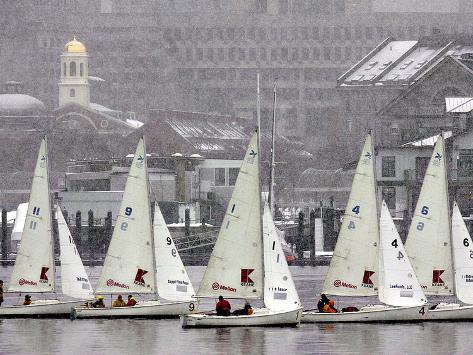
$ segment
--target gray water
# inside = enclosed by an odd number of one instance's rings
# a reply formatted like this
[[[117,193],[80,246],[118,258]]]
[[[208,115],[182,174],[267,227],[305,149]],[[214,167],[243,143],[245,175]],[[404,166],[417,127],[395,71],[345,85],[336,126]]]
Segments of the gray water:
[[[326,325],[302,324],[297,328],[235,328],[213,329],[182,329],[178,320],[79,320],[71,321],[67,319],[0,319],[0,354],[228,354],[310,354],[314,353],[327,354],[332,353],[355,354],[473,354],[473,323],[464,322],[452,323],[394,324],[332,324]],[[314,308],[317,299],[314,290],[320,290],[327,267],[290,267],[305,309]],[[204,267],[188,267],[189,274],[196,288],[203,273]],[[12,268],[0,268],[0,278],[7,282]],[[101,269],[97,267],[88,270],[94,284]],[[17,302],[21,299],[17,295],[8,297],[7,303]],[[205,310],[213,307],[212,300],[202,305]],[[348,301],[336,299],[338,306],[348,305]],[[360,306],[367,300],[359,300],[353,303]]]

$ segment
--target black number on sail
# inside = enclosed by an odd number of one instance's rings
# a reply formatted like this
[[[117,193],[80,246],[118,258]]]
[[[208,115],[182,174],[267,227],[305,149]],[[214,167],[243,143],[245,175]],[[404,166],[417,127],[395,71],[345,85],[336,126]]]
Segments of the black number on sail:
[[[418,222],[417,227],[416,225],[417,230],[422,231],[424,228],[424,223],[422,222]]]
[[[420,311],[419,309],[419,314],[425,315],[423,314],[425,314],[425,310],[424,307],[421,307]]]
[[[172,243],[172,241],[170,237],[167,237],[166,240],[167,245],[171,245]]]
[[[172,249],[171,253],[173,257],[176,257],[177,256],[177,252],[176,249]]]
[[[465,238],[463,241],[463,245],[466,247],[468,247],[469,246],[469,242],[468,238]]]
[[[195,308],[195,307],[194,303],[190,302],[192,303],[189,303],[189,308],[188,306],[189,311],[193,311]]]
[[[391,244],[393,247],[397,248],[398,246],[397,239],[394,239]]]
[[[358,205],[356,206],[352,209],[352,213],[353,212],[358,215],[360,212],[360,206]]]
[[[126,216],[130,216],[132,213],[132,208],[130,207],[126,207],[125,210],[125,214]]]
[[[397,259],[400,260],[404,258],[404,256],[400,250],[398,253]]]

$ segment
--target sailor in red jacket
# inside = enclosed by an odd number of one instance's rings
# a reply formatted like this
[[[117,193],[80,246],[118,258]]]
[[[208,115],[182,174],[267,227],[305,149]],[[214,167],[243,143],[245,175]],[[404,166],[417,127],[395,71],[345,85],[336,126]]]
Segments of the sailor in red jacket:
[[[127,306],[135,306],[137,302],[136,301],[133,297],[134,296],[130,295],[128,297],[128,301],[126,305]]]
[[[229,302],[222,297],[224,296],[219,296],[219,302],[217,302],[216,307],[216,311],[218,316],[229,316],[230,314],[231,306]]]

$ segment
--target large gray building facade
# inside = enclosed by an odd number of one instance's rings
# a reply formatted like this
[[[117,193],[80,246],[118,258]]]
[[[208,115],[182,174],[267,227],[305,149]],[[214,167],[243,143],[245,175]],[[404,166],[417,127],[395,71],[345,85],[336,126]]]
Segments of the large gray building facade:
[[[144,112],[151,108],[188,110],[242,116],[253,118],[255,114],[256,71],[261,73],[263,125],[271,116],[271,96],[274,80],[278,83],[278,108],[279,126],[287,136],[305,137],[314,145],[326,144],[326,140],[312,138],[329,136],[333,130],[342,130],[348,127],[339,111],[339,99],[335,92],[336,78],[389,35],[400,40],[419,37],[438,31],[442,33],[473,33],[471,18],[473,7],[471,0],[436,1],[338,0],[159,0],[80,0],[21,0],[1,2],[0,28],[3,34],[0,39],[0,82],[15,80],[23,82],[26,91],[52,107],[57,107],[59,69],[59,57],[63,45],[74,35],[87,44],[90,57],[91,94],[106,106]]]

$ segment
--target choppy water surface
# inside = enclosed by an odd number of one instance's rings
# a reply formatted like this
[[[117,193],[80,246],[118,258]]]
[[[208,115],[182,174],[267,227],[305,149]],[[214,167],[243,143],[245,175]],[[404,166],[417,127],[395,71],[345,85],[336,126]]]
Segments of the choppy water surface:
[[[214,329],[182,329],[178,320],[79,320],[71,321],[67,319],[2,319],[0,323],[0,354],[226,354],[259,354],[263,353],[286,354],[298,353],[303,354],[319,353],[372,354],[473,354],[473,322],[451,323],[397,324],[335,324],[329,325],[301,324],[299,328],[236,328]],[[292,272],[305,308],[315,308],[315,300],[314,289],[319,290],[327,267],[291,267]],[[194,285],[198,286],[204,267],[188,267],[189,273]],[[0,277],[8,282],[11,268],[0,268]],[[89,269],[93,283],[97,279],[100,268]],[[211,300],[202,306],[207,309],[212,307]],[[16,297],[7,299],[9,303],[18,301]],[[364,305],[362,301],[355,304]]]

